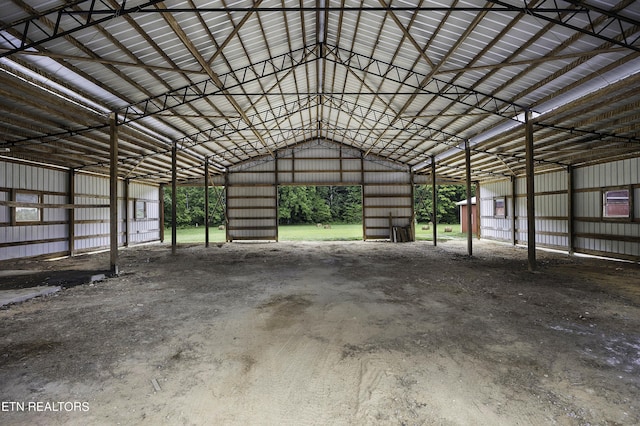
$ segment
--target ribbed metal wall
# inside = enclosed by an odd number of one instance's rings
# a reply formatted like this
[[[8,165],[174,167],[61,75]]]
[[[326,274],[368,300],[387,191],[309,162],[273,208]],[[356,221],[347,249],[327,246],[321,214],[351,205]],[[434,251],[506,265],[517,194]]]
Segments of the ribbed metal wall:
[[[78,252],[108,248],[110,241],[109,209],[104,207],[97,208],[93,207],[75,208],[75,248]],[[109,180],[102,176],[83,174],[75,174],[75,204],[92,205],[109,205]],[[124,241],[121,224],[119,228],[118,244],[122,245]],[[119,200],[118,217],[122,218],[122,202]],[[119,195],[123,195],[123,185],[119,183],[118,191]]]
[[[65,254],[68,250],[68,212],[63,209],[51,209],[47,208],[41,210],[41,222],[34,224],[11,224],[11,207],[5,206],[0,206],[0,260],[36,256],[48,254]],[[7,162],[0,162],[0,201],[12,201],[12,190],[21,190],[39,194],[41,203],[58,204],[67,202],[68,184],[68,176],[66,171],[60,169],[46,168],[27,164]]]
[[[257,161],[257,162],[245,164],[229,171],[226,188],[227,241],[242,240],[277,240],[277,187],[275,165],[275,161]]]
[[[480,185],[480,192],[481,196],[479,204],[480,208],[480,231],[483,238],[495,239],[508,241],[512,239],[513,223],[512,221],[513,213],[511,181],[501,181],[497,182],[488,183]],[[494,217],[494,202],[495,198],[505,198],[506,208],[506,214],[504,218]],[[461,220],[466,220],[462,217]]]
[[[364,181],[363,190],[363,214],[365,239],[383,239],[390,238],[390,226],[407,227],[411,225],[414,211],[413,194],[413,186],[411,180],[411,174],[408,169],[403,170],[396,164],[381,160],[363,162],[364,170],[363,177]]]
[[[390,220],[393,226],[410,226],[413,215],[413,207],[411,175],[408,169],[391,162],[371,156],[364,157],[361,151],[325,141],[313,141],[279,151],[274,158],[266,158],[230,169],[226,183],[227,195],[228,240],[277,239],[277,188],[281,185],[361,185],[363,189],[363,239],[388,239]]]
[[[574,243],[576,251],[587,253],[608,255],[636,260],[640,260],[640,159],[636,158],[588,167],[576,169],[574,177],[575,231],[575,239]],[[602,218],[602,190],[628,188],[634,193],[633,202],[634,211],[632,220],[614,220]]]
[[[536,245],[593,254],[636,260],[640,257],[640,159],[629,159],[616,162],[581,168],[576,168],[573,172],[573,215],[574,237],[571,245],[569,239],[569,196],[568,192],[569,174],[564,171],[535,175]],[[512,186],[510,181],[485,182],[481,186],[481,236],[485,238],[507,241],[513,241],[513,231]],[[603,190],[619,188],[629,188],[633,194],[633,217],[626,219],[608,219],[602,217],[603,201]],[[516,239],[518,243],[527,244],[526,190],[526,179],[520,176],[516,181]],[[494,218],[493,201],[496,197],[507,197],[507,218]]]
[[[9,162],[0,162],[0,201],[11,201],[11,195],[13,190],[22,190],[40,194],[42,204],[57,205],[41,209],[43,220],[39,223],[11,224],[11,206],[0,206],[0,260],[45,255],[64,255],[70,253],[70,235],[69,231],[70,209],[56,206],[70,204],[69,193],[70,170],[44,167],[28,164]],[[120,180],[118,209],[119,223],[119,245],[139,243],[158,240],[160,235],[159,212],[159,192],[157,186],[139,182],[129,183],[128,233],[130,241],[126,241],[124,182]],[[109,247],[109,209],[105,207],[76,207],[74,211],[74,254]],[[75,189],[73,203],[79,205],[109,205],[109,179],[103,176],[75,172],[74,179]],[[135,199],[146,200],[147,216],[144,220],[135,220]]]
[[[159,192],[157,187],[137,182],[129,182],[129,199],[127,228],[128,230],[128,244],[134,244],[160,240],[160,228],[161,224],[159,223],[160,213]],[[146,208],[146,218],[136,218],[136,201],[143,202]],[[121,214],[120,217],[125,217]]]

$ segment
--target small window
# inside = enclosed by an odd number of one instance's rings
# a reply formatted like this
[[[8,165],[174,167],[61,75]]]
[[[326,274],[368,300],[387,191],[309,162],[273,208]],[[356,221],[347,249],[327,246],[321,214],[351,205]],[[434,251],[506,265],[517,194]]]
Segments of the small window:
[[[33,206],[19,206],[15,208],[15,223],[34,222],[41,222],[41,208]],[[20,203],[41,204],[41,199],[40,194],[16,192],[15,195],[15,201]]]
[[[506,202],[504,197],[499,197],[501,198],[495,198],[494,201],[494,216],[498,218],[505,218],[506,216]]]
[[[146,219],[147,217],[146,201],[142,200],[136,200],[135,203],[135,219],[138,220]]]
[[[630,191],[627,189],[619,189],[615,190],[608,190],[603,192],[603,217],[608,218],[629,218],[631,210],[630,197]]]

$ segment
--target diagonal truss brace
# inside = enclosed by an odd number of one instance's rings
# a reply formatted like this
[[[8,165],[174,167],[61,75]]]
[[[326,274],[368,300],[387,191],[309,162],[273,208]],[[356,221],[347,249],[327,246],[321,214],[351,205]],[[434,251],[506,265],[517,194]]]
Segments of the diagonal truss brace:
[[[0,52],[0,58],[35,47],[47,42],[105,22],[118,17],[138,12],[163,1],[164,0],[151,0],[133,7],[127,8],[125,0],[117,8],[107,1],[85,0],[77,0],[70,2],[66,2],[61,6],[30,16],[12,23],[0,25],[0,37],[11,46],[8,50]],[[78,14],[75,8],[82,5],[87,7],[82,14]],[[8,37],[7,33],[11,33],[18,38]],[[48,21],[54,25],[47,25]]]
[[[521,8],[521,12],[539,19],[553,23],[625,48],[640,52],[640,47],[637,43],[640,38],[640,21],[624,15],[588,4],[581,0],[562,0],[571,4],[574,8],[563,10],[558,7],[558,0],[542,0],[533,7],[527,6],[525,1]],[[500,0],[488,0],[496,5],[504,7],[514,7],[507,2]],[[600,27],[595,27],[594,22],[603,15],[607,17]],[[634,38],[628,37],[627,30],[636,37]],[[606,31],[609,27],[613,31]]]
[[[516,116],[527,108],[516,103],[458,85],[438,78],[432,77],[426,85],[421,85],[426,75],[415,70],[399,66],[386,62],[345,49],[334,46],[327,46],[327,50],[330,54],[326,59],[335,63],[365,72],[368,74],[389,80],[431,95],[437,96],[511,120],[517,120]]]
[[[218,75],[222,88],[217,85],[213,80],[209,79],[173,90],[157,96],[145,99],[120,109],[119,113],[122,117],[122,124],[133,121],[175,108],[206,97],[219,94],[257,80],[274,75],[317,60],[317,45],[310,45],[255,63]]]
[[[121,16],[136,13],[171,13],[186,12],[199,13],[210,12],[225,13],[233,11],[256,12],[273,12],[277,11],[290,12],[331,10],[338,11],[396,11],[407,10],[464,12],[469,11],[483,11],[501,13],[522,13],[569,28],[575,31],[601,39],[616,45],[640,52],[640,48],[637,44],[639,37],[640,22],[628,16],[587,4],[579,0],[563,0],[572,7],[560,7],[557,0],[543,0],[535,6],[515,6],[503,0],[488,0],[496,6],[490,7],[435,6],[429,7],[373,7],[369,6],[351,7],[298,7],[294,6],[282,7],[212,7],[180,8],[176,7],[159,10],[151,7],[163,0],[151,0],[127,9],[125,0],[118,6],[114,6],[108,2],[100,0],[76,0],[66,2],[62,5],[24,18],[8,24],[4,23],[0,26],[0,38],[4,39],[11,48],[0,53],[0,58],[25,50]],[[601,16],[607,16],[606,22],[597,29],[592,23]],[[610,35],[613,31],[604,31],[608,28],[614,28],[621,38]],[[52,27],[42,23],[48,21],[55,23]],[[633,38],[627,35],[627,31],[638,35]],[[7,33],[13,34],[17,38],[7,37]],[[81,5],[83,10],[77,10]]]

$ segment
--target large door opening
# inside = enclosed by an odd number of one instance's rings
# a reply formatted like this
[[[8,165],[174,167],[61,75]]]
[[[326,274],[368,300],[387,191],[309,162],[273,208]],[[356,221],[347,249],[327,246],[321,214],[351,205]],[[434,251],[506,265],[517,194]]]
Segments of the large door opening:
[[[325,186],[281,185],[278,189],[278,241],[328,241],[363,240],[362,216],[362,187],[358,185],[346,186]]]

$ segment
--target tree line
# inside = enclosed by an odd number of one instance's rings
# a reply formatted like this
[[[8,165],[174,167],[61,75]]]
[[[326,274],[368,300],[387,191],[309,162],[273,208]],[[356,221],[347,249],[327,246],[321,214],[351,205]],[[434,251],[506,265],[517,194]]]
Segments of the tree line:
[[[362,223],[362,198],[360,186],[280,186],[278,193],[278,224],[343,223]],[[177,187],[176,223],[181,227],[203,225],[205,221],[205,191],[203,187]],[[462,185],[439,185],[437,189],[437,223],[459,223],[459,209],[455,203],[466,198],[466,187]],[[416,220],[421,223],[433,222],[432,211],[432,187],[428,185],[417,185],[414,192],[414,201]],[[209,211],[210,225],[220,225],[225,223],[225,190],[220,187],[209,187]],[[164,188],[165,227],[171,225],[171,188]]]

